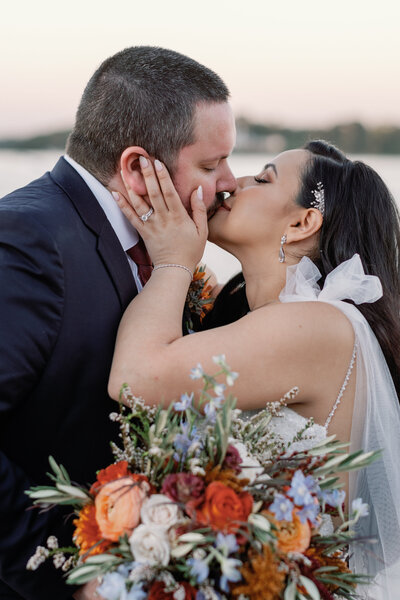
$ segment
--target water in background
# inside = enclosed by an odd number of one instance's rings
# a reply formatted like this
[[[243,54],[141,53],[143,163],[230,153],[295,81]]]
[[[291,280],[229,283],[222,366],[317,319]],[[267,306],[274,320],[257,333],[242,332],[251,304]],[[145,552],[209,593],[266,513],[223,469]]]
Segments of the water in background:
[[[52,168],[60,155],[59,151],[34,151],[20,152],[0,150],[0,198],[14,189],[23,186]],[[400,156],[367,155],[351,157],[363,160],[377,170],[388,186],[400,207]],[[212,268],[221,282],[225,282],[234,274],[240,270],[240,265],[235,258],[212,244],[208,243],[205,251],[204,260],[210,268]],[[233,172],[238,176],[249,174],[257,174],[265,163],[273,157],[262,154],[236,154],[231,157],[230,162]]]

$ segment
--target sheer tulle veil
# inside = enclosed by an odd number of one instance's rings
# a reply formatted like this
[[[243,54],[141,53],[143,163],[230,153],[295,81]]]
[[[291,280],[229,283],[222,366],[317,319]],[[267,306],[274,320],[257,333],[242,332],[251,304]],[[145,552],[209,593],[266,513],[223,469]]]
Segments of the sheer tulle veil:
[[[365,452],[382,449],[382,456],[369,467],[350,475],[349,501],[361,497],[369,506],[369,515],[359,520],[357,527],[357,536],[376,539],[374,544],[353,544],[350,550],[350,561],[353,572],[372,574],[375,581],[368,587],[357,590],[361,597],[370,600],[394,600],[399,598],[400,582],[400,409],[394,385],[385,359],[378,342],[368,323],[356,306],[343,300],[351,300],[356,304],[376,302],[382,295],[382,288],[379,280],[376,276],[365,275],[360,258],[356,253],[351,259],[342,263],[327,276],[322,291],[317,283],[322,275],[311,260],[305,257],[295,266],[287,268],[287,284],[280,294],[280,302],[309,301],[323,301],[334,305],[344,313],[353,325],[357,350],[357,376],[351,436],[351,452],[362,448]]]

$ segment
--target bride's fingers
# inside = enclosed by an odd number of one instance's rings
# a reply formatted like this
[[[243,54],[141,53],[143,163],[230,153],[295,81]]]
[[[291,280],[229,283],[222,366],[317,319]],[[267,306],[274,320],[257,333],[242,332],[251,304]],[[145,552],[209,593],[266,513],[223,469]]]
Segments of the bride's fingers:
[[[164,164],[157,160],[156,159],[155,164],[156,173],[161,190],[164,200],[166,206],[168,210],[175,212],[186,212],[179,195],[176,190],[169,173],[167,169]]]
[[[150,202],[157,213],[160,216],[168,210],[162,191],[160,188],[159,182],[152,164],[149,160],[142,156],[140,158],[140,164]]]
[[[149,211],[151,207],[140,195],[136,194],[132,188],[130,187],[128,183],[124,177],[122,170],[121,172],[121,177],[125,187],[127,194],[128,198],[125,198],[125,202],[131,206],[131,207],[139,217],[145,214]]]
[[[200,186],[192,193],[191,198],[192,218],[197,228],[199,237],[204,240],[204,244],[208,236],[208,231],[207,210],[203,200],[203,193],[202,186]]]
[[[143,224],[135,209],[131,206],[127,199],[120,193],[115,191],[111,191],[112,195],[114,199],[117,203],[120,209],[125,216],[132,225],[136,230],[140,231]]]

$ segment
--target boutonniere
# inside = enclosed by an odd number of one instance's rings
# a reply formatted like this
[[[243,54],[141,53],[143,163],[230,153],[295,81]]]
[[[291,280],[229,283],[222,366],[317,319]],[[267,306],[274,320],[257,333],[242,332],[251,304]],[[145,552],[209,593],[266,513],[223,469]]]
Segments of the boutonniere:
[[[212,309],[215,299],[211,295],[213,287],[208,283],[210,278],[207,274],[205,266],[197,266],[194,272],[193,278],[188,291],[186,301],[186,308],[185,313],[186,319],[186,323],[189,333],[194,331],[194,326],[193,319],[200,325],[207,312]]]

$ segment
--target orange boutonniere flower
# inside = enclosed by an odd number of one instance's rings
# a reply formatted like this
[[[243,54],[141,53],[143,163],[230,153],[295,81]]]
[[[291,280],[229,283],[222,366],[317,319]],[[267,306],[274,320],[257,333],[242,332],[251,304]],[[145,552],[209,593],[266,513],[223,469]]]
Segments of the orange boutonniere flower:
[[[212,287],[208,282],[210,277],[206,277],[205,267],[200,266],[195,269],[192,282],[189,288],[186,301],[188,307],[191,313],[199,316],[201,322],[208,311],[212,309],[214,302],[214,298],[211,297]]]

